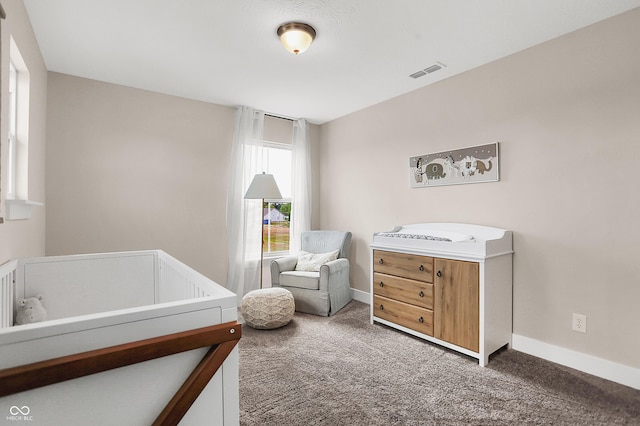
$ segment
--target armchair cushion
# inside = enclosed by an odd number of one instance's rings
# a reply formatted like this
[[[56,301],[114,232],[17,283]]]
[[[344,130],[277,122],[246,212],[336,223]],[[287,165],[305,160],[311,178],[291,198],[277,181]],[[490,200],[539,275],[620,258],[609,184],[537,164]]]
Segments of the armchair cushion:
[[[296,271],[288,271],[280,273],[280,286],[300,288],[312,290],[319,290],[320,272]]]
[[[340,249],[334,251],[326,253],[318,253],[316,254],[300,250],[298,257],[298,260],[295,269],[297,271],[319,272],[321,266],[333,260],[337,259],[340,252]]]

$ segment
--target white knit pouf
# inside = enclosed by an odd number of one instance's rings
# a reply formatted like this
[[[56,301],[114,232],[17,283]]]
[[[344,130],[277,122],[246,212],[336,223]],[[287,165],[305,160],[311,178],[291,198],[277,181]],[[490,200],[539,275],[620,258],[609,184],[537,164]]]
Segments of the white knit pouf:
[[[284,288],[276,287],[251,291],[243,297],[241,305],[241,312],[246,324],[255,329],[273,329],[281,327],[289,323],[294,315],[295,309],[295,303],[292,293]]]

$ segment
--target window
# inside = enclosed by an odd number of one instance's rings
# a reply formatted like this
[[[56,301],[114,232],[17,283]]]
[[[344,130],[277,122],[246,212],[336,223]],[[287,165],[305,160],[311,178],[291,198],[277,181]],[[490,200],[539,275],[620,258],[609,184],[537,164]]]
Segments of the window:
[[[263,154],[263,169],[266,173],[273,174],[282,196],[283,200],[264,200],[263,213],[263,239],[265,243],[264,250],[265,254],[281,254],[289,251],[291,210],[292,176],[292,146],[284,144],[265,142]]]
[[[7,176],[7,199],[15,199],[28,200],[28,138],[29,116],[29,97],[30,81],[29,72],[12,37],[10,43],[9,90],[9,100],[8,147]]]
[[[32,201],[28,199],[28,173],[29,109],[30,87],[30,76],[25,63],[12,37],[11,36],[9,54],[9,87],[8,112],[9,122],[7,127],[8,131],[7,138],[8,142],[6,167],[7,171],[7,194],[5,202],[6,210],[6,218],[10,220],[27,219],[31,217],[31,207],[44,205],[40,202]]]
[[[7,188],[8,193],[7,198],[11,199],[15,199],[16,183],[16,171],[17,137],[16,133],[17,123],[17,98],[17,72],[13,63],[14,62],[10,62],[9,81],[9,114],[8,137]]]

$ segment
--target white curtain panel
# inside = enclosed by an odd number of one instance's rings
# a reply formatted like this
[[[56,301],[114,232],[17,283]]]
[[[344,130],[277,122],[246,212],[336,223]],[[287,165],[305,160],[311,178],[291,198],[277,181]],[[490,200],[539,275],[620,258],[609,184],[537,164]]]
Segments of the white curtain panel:
[[[229,264],[227,282],[227,288],[236,293],[240,302],[243,296],[248,292],[259,288],[260,272],[260,262],[262,238],[262,200],[245,200],[244,196],[255,174],[263,172],[262,168],[264,113],[247,107],[238,107],[236,113],[234,137],[231,162],[231,173],[227,199],[227,233]]]
[[[294,254],[299,252],[301,248],[301,233],[311,229],[311,166],[310,153],[309,126],[305,119],[293,120],[293,143],[294,147],[292,159],[292,206],[290,228],[290,253]]]

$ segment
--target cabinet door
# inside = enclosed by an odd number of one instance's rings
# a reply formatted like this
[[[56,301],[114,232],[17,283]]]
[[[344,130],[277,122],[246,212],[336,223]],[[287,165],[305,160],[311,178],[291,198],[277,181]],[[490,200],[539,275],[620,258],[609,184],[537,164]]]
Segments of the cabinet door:
[[[442,259],[435,259],[434,325],[434,336],[440,339],[468,349],[475,352],[479,351],[479,263]]]

